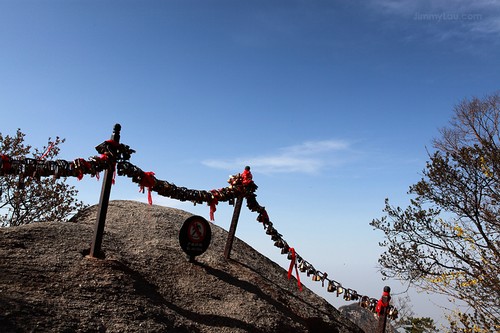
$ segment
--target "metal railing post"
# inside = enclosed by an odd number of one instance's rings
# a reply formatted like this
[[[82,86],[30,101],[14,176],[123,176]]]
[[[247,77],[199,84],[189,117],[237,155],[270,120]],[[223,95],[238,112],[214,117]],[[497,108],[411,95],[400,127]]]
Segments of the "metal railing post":
[[[381,303],[380,311],[378,314],[378,322],[377,333],[385,333],[386,331],[386,327],[388,310],[390,299],[391,299],[390,294],[390,287],[386,286],[384,289],[383,295],[379,301],[379,303]]]
[[[116,161],[112,160],[110,166],[105,171],[102,187],[98,210],[95,227],[94,236],[89,255],[96,258],[98,257],[102,257],[101,248],[107,212],[113,177],[114,172],[116,167]],[[111,139],[117,143],[119,143],[120,138],[121,124],[115,124],[112,135],[111,134]]]
[[[232,245],[233,243],[240,214],[243,200],[243,196],[239,196],[236,201],[232,219],[229,231],[224,254],[226,260],[230,258],[230,254],[232,249]]]

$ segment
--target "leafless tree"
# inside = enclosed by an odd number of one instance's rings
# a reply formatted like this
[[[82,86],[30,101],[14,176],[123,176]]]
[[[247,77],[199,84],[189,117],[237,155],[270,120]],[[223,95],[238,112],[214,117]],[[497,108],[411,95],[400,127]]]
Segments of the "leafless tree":
[[[385,241],[380,245],[386,248],[379,261],[384,276],[398,278],[424,289],[447,295],[466,304],[466,308],[457,308],[450,318],[451,332],[500,332],[500,152],[499,148],[500,140],[499,122],[500,118],[500,99],[499,92],[481,99],[477,98],[467,99],[457,105],[450,126],[441,130],[441,137],[433,141],[435,152],[429,154],[429,158],[420,181],[409,188],[410,204],[406,209],[391,206],[387,198],[384,211],[387,215],[372,221],[371,225],[385,234]]]
[[[74,187],[67,184],[64,178],[58,179],[51,177],[40,177],[34,174],[9,175],[2,172],[0,176],[0,226],[17,226],[32,223],[50,221],[64,221],[73,213],[84,207],[83,203],[77,200],[78,191]],[[15,136],[4,135],[0,134],[0,154],[2,158],[0,168],[7,168],[8,159],[28,157],[35,159],[50,159],[58,155],[60,149],[59,145],[66,141],[58,137],[54,140],[48,139],[48,145],[41,151],[24,143],[25,134],[18,129]]]

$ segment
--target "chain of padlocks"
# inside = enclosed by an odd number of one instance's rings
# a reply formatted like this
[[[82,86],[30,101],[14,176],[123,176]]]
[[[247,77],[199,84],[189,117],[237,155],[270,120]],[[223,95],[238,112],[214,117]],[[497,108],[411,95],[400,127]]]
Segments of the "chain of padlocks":
[[[190,201],[196,204],[206,203],[212,207],[219,202],[227,202],[234,205],[234,200],[240,197],[246,198],[248,208],[253,212],[258,212],[257,221],[263,224],[266,234],[270,236],[275,246],[281,249],[281,254],[287,254],[289,260],[296,260],[296,268],[314,281],[321,282],[323,287],[327,283],[327,291],[343,297],[345,301],[358,301],[360,306],[375,313],[378,299],[359,294],[355,289],[343,287],[341,283],[329,278],[327,273],[318,270],[291,248],[270,220],[265,208],[257,203],[255,192],[258,186],[252,181],[248,184],[243,185],[241,174],[234,175],[229,178],[227,187],[209,191],[189,189],[155,178],[153,172],[145,172],[128,161],[134,151],[128,146],[111,140],[107,140],[95,148],[100,155],[91,157],[87,160],[79,158],[72,161],[60,160],[55,161],[24,157],[14,158],[0,153],[0,176],[11,175],[17,175],[21,179],[25,177],[33,177],[37,178],[52,176],[56,178],[75,177],[82,179],[84,175],[89,175],[99,178],[99,172],[106,170],[115,170],[118,175],[131,178],[132,182],[139,184],[141,189],[148,188],[149,194],[154,191],[163,196],[182,201]],[[388,319],[396,319],[399,311],[391,304],[387,310]]]

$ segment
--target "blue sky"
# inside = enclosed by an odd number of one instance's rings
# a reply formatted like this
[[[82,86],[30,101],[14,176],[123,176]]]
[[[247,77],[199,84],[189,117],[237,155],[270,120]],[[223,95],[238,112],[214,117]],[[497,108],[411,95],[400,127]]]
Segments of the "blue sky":
[[[405,289],[394,281],[382,281],[376,267],[382,235],[368,226],[372,219],[382,217],[385,197],[398,206],[408,204],[407,188],[419,179],[432,141],[451,118],[454,106],[465,98],[490,94],[499,89],[500,59],[500,3],[496,1],[394,1],[388,0],[350,1],[54,1],[20,1],[0,0],[0,133],[13,135],[20,127],[30,145],[42,147],[49,136],[67,138],[59,157],[67,159],[96,155],[95,146],[110,137],[114,123],[122,124],[122,141],[137,151],[130,160],[145,171],[154,171],[157,178],[196,190],[226,187],[228,176],[242,171],[245,165],[250,165],[258,187],[257,198],[288,243],[319,270],[328,272],[330,277],[364,294],[379,297],[385,284],[391,285],[395,294]],[[254,213],[242,211],[237,236],[285,267],[289,264],[256,223]],[[111,198],[148,201],[127,178],[118,179]],[[83,201],[93,205],[99,200],[100,184],[93,178],[74,182]],[[428,295],[412,293],[415,314],[440,319],[440,309],[429,305]],[[208,218],[208,206],[173,201],[153,195],[153,203],[177,207]],[[233,208],[222,202],[216,213],[216,223],[228,230]],[[346,305],[307,280],[306,284],[336,306]]]

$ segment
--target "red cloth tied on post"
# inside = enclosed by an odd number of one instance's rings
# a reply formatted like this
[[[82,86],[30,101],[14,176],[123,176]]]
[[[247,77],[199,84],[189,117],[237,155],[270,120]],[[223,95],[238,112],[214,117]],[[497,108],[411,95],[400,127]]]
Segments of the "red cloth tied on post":
[[[246,167],[244,171],[243,171],[241,175],[242,179],[242,183],[243,185],[247,185],[251,183],[253,181],[253,177],[249,167]]]
[[[154,178],[155,173],[153,172],[144,172],[143,176],[140,182],[140,192],[144,193],[144,188],[147,187],[148,189],[148,202],[151,206],[152,204],[152,194],[151,196],[152,187],[155,185],[156,181],[155,176]]]
[[[11,169],[11,165],[9,156],[1,154],[0,155],[2,162],[2,171],[5,172],[10,170]]]
[[[77,169],[78,175],[77,173],[77,178],[79,181],[84,178],[85,171],[91,170],[91,166],[90,162],[87,161],[82,158],[78,158],[73,162],[75,166]]]
[[[294,248],[289,248],[289,251],[291,255],[291,261],[288,272],[288,279],[290,280],[292,276],[292,272],[294,267],[295,267],[296,274],[298,286],[299,290],[302,291],[302,287],[296,261],[296,254]]]
[[[378,315],[381,316],[385,314],[385,311],[388,306],[389,306],[389,302],[391,298],[389,292],[384,291],[381,298],[378,300],[377,305],[375,310]]]
[[[216,208],[216,207],[218,203],[218,198],[219,194],[218,191],[214,190],[211,191],[213,197],[209,204],[210,206],[210,221],[214,221],[214,214],[217,209]]]
[[[104,162],[108,162],[109,160],[109,158],[107,154],[99,154],[101,155],[94,157],[97,159],[95,160],[100,160]],[[116,172],[116,168],[114,168],[114,171],[112,181],[113,186],[115,183]],[[98,172],[97,171],[95,175],[97,180],[101,179],[100,178],[100,173]]]
[[[107,154],[100,154],[100,155],[95,157],[97,161],[98,160],[102,160],[101,161],[109,163],[109,158]],[[113,186],[115,183],[116,173],[116,169],[114,166],[114,171],[112,181]],[[101,179],[100,178],[100,173],[98,172],[97,171],[95,175],[97,180]]]

